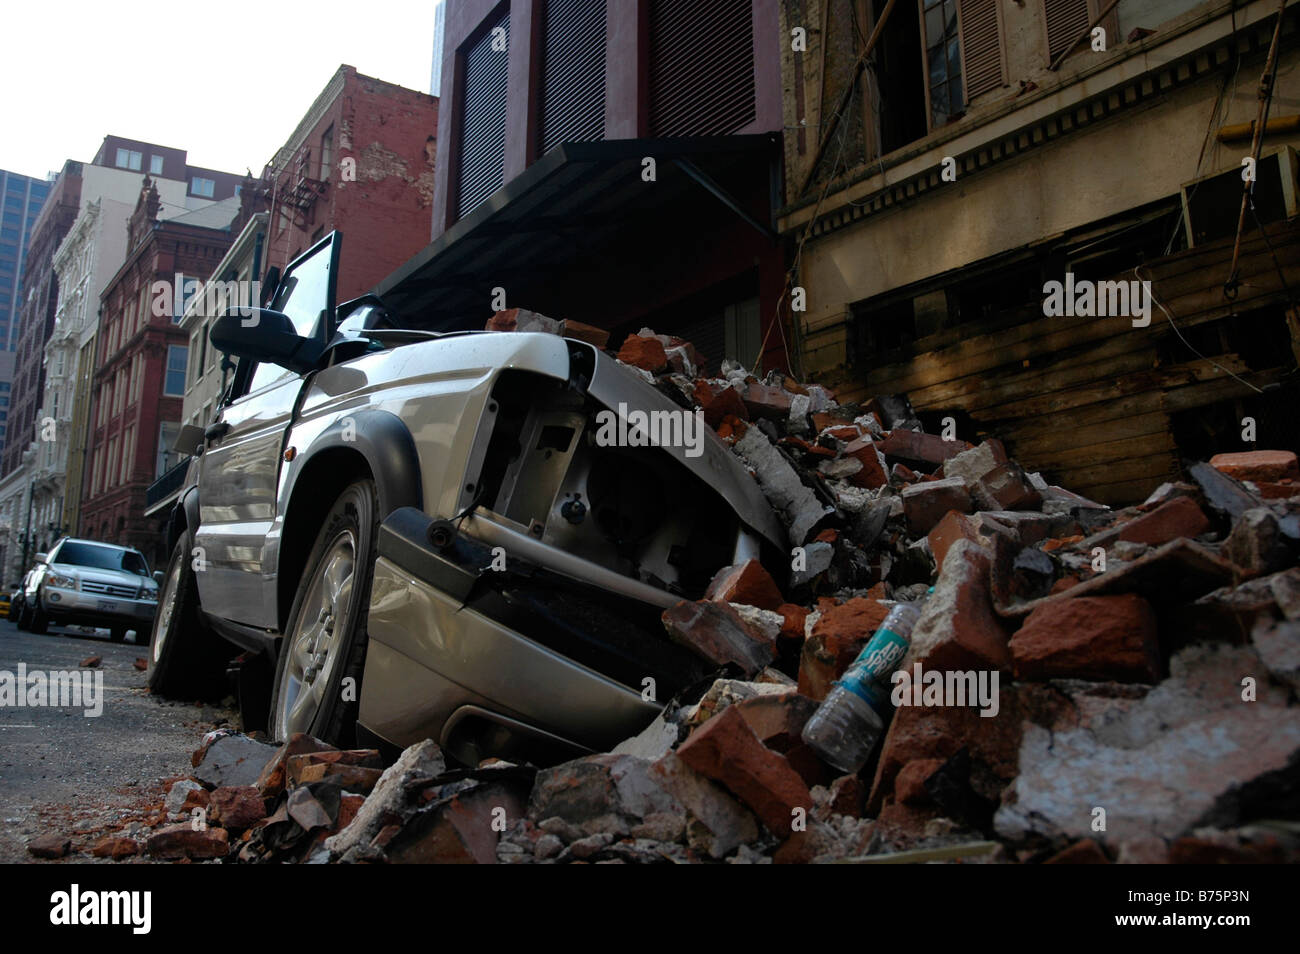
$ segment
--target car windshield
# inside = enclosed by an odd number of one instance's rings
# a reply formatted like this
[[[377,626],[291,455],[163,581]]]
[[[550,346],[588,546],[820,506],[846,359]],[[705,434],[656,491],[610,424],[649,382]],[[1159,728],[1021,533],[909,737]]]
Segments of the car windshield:
[[[147,564],[142,555],[136,552],[95,544],[69,541],[63,544],[52,562],[109,570],[124,571],[147,577],[149,573]]]

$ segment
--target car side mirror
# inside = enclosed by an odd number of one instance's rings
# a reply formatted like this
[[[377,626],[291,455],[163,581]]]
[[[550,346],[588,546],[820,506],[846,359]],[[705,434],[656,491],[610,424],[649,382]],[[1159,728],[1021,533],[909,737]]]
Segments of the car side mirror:
[[[153,580],[160,585],[162,584],[164,575],[161,570],[155,570],[152,575]]]
[[[261,308],[252,308],[222,316],[213,323],[209,336],[211,343],[217,350],[240,357],[283,367],[299,374],[307,373],[315,367],[323,350],[319,340],[298,335],[292,321],[283,313]]]
[[[47,562],[48,554],[43,552],[35,554],[35,561],[39,564],[43,564]]]

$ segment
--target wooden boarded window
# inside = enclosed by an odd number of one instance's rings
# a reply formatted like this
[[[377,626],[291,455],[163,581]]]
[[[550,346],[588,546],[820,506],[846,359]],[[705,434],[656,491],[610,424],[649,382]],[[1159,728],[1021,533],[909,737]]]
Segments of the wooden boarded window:
[[[538,139],[540,156],[564,142],[602,140],[604,131],[605,101],[606,0],[549,0],[546,4],[542,43],[541,89]]]
[[[753,122],[757,116],[751,0],[652,0],[650,14],[650,134],[657,137],[721,135],[733,133]]]
[[[967,103],[982,94],[1007,84],[1001,10],[998,0],[960,0],[959,6],[963,71]]]
[[[457,216],[463,218],[503,185],[505,148],[509,14],[508,6],[463,52],[464,66],[462,88],[463,105],[461,122],[460,159],[457,195]],[[499,47],[504,35],[506,50],[494,49],[494,44]]]

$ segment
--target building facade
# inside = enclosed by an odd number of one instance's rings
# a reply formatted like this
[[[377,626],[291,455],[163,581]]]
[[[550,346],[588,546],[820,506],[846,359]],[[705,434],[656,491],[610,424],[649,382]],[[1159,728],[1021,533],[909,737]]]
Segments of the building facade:
[[[33,229],[52,182],[0,170],[0,449],[4,443],[13,370],[13,351],[16,344],[16,320],[23,297],[21,280]]]
[[[779,19],[776,0],[576,0],[567,4],[540,0],[446,0],[432,243],[424,254],[380,286],[398,310],[418,313],[420,321],[442,327],[481,327],[496,309],[521,307],[610,329],[615,348],[623,334],[646,326],[691,338],[713,366],[726,356],[772,367],[785,362],[777,318],[785,255],[771,225],[781,174],[780,136],[782,129]]]
[[[1256,420],[1261,446],[1296,446],[1294,374],[1300,329],[1287,314],[1288,283],[1270,255],[1294,256],[1297,134],[1294,120],[1267,129],[1235,276],[1230,275],[1258,90],[1277,22],[1278,3],[1215,0],[959,0],[901,0],[885,20],[885,3],[874,0],[782,0],[782,34],[805,33],[806,45],[784,47],[786,181],[779,231],[800,253],[794,282],[808,302],[791,327],[800,368],[851,401],[878,393],[907,393],[923,418],[953,415],[963,439],[1000,436],[1023,464],[1072,489],[1107,503],[1129,503],[1179,473],[1181,459],[1242,448],[1243,419]],[[1047,296],[1052,283],[1138,282],[1133,300],[1146,302],[1141,316],[1056,315]],[[1288,8],[1282,24],[1272,116],[1293,115],[1300,89],[1299,11]],[[879,28],[879,46],[868,54],[865,40]]]
[[[178,457],[171,449],[180,426],[189,340],[179,324],[187,296],[198,293],[201,276],[210,275],[231,244],[230,224],[238,214],[241,202],[235,196],[199,210],[164,220],[159,217],[161,201],[156,187],[147,177],[128,226],[126,260],[111,278],[101,298],[86,469],[77,533],[109,542],[137,547],[156,564],[165,560],[157,521],[144,517],[146,488]]]
[[[352,66],[341,66],[263,173],[263,187],[269,206],[266,266],[282,269],[324,235],[336,229],[344,234],[337,289],[340,302],[362,294],[428,243],[434,187],[434,137],[438,119],[437,98],[360,74]]]
[[[22,565],[66,528],[64,498],[67,491],[60,468],[46,473],[59,475],[57,480],[43,479],[39,486],[33,484],[34,469],[50,449],[40,447],[46,395],[46,346],[54,330],[60,290],[53,260],[83,209],[102,198],[134,208],[143,178],[148,174],[159,196],[158,218],[164,219],[201,210],[234,197],[242,177],[187,165],[185,151],[115,136],[106,136],[91,164],[69,160],[60,172],[33,227],[23,275],[24,292],[14,335],[13,378],[6,445],[0,455],[0,524],[8,518],[13,534],[23,536],[21,545],[8,548],[4,556],[4,576],[21,575]],[[119,237],[126,232],[126,218],[119,210],[104,213],[97,235]],[[115,271],[122,261],[109,261],[116,253],[94,254],[100,273]],[[97,308],[89,312],[81,336],[81,347],[94,333],[92,317],[97,317]],[[72,446],[55,456],[65,461],[77,456]],[[69,440],[75,427],[68,427],[58,440]],[[67,396],[62,394],[61,416],[67,414]],[[37,509],[49,519],[36,520]],[[79,409],[73,394],[72,414]]]

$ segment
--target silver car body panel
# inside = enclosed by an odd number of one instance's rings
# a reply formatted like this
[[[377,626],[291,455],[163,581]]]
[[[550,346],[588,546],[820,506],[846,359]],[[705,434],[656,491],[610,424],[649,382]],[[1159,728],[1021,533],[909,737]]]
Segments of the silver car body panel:
[[[462,706],[478,706],[570,739],[590,739],[612,745],[645,727],[662,708],[627,688],[524,637],[456,601],[382,557],[376,563],[369,620],[370,642],[366,659],[360,713],[361,724],[393,744],[405,746],[428,737],[431,727],[441,727]]]

